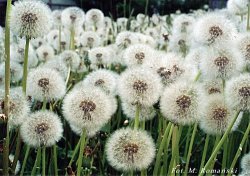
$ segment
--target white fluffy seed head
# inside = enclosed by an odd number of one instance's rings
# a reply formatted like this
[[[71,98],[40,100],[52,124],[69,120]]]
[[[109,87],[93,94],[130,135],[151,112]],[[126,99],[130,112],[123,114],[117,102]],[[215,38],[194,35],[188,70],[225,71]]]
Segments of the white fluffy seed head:
[[[22,65],[14,61],[11,61],[10,64],[10,74],[11,82],[13,83],[17,83],[22,79],[23,75],[23,69]],[[5,63],[1,63],[3,64],[0,64],[0,75],[6,76],[5,75]]]
[[[250,153],[245,154],[242,158],[241,161],[240,165],[241,163],[241,167],[242,169],[244,174],[246,174],[246,175],[247,176],[248,173],[249,175],[250,173]]]
[[[37,48],[36,52],[40,61],[43,62],[47,62],[49,60],[54,59],[55,55],[54,49],[49,44],[45,44],[43,45],[42,45],[38,48]]]
[[[227,3],[227,8],[230,13],[237,15],[243,15],[247,13],[247,6],[248,0],[228,0]]]
[[[146,131],[139,130],[135,130],[128,128],[124,128],[118,130],[114,132],[108,140],[106,144],[106,148],[107,158],[108,161],[111,166],[118,170],[126,171],[137,170],[147,169],[152,162],[155,156],[155,145],[153,140],[151,136],[148,135]]]
[[[87,11],[86,16],[86,20],[87,24],[94,25],[96,26],[103,25],[104,19],[104,15],[102,11],[98,9],[91,9]]]
[[[52,69],[60,73],[61,76],[65,79],[66,79],[68,74],[68,70],[67,66],[65,62],[63,62],[63,60],[58,57],[57,58],[47,61],[45,64],[41,65],[41,67],[46,68]]]
[[[122,100],[127,102],[130,103],[147,106],[151,106],[157,102],[161,93],[162,87],[161,81],[159,76],[150,69],[143,67],[137,67],[139,68],[128,69],[124,72],[121,75],[119,80],[118,81],[118,92]]]
[[[153,106],[141,106],[140,109],[139,119],[142,121],[149,120],[153,119],[155,117],[156,113],[156,111]],[[122,108],[123,112],[128,118],[133,119],[135,118],[136,110],[136,105],[134,104],[129,103],[125,102],[122,102]]]
[[[44,146],[49,147],[53,145],[60,140],[62,136],[63,130],[62,124],[58,115],[50,111],[45,110],[47,111],[38,111],[29,115],[29,117],[25,120],[21,126],[20,131],[23,141],[28,145],[32,147],[40,147]]]
[[[250,110],[250,78],[249,74],[242,74],[242,75],[235,77],[232,78],[226,82],[225,93],[227,102],[230,106],[232,108],[236,110]]]
[[[93,88],[76,88],[67,94],[63,102],[63,108],[62,106],[64,118],[68,121],[68,123],[81,129],[86,129],[87,131],[91,131],[95,128],[100,128],[98,127],[102,126],[110,120],[112,113],[112,106],[110,98],[103,92],[99,89],[95,88],[91,87]]]
[[[154,50],[150,47],[148,45],[142,44],[135,44],[130,46],[124,51],[123,58],[125,63],[128,67],[139,66],[146,62],[153,62],[153,60]]]
[[[208,14],[201,17],[200,17],[196,23],[193,28],[193,36],[195,41],[200,44],[212,46],[218,46],[222,44],[224,44],[231,40],[235,35],[237,33],[236,30],[235,26],[232,22],[222,15],[214,13],[208,13]]]
[[[107,95],[111,95],[112,96],[117,94],[116,89],[117,89],[117,85],[118,75],[114,72],[109,70],[101,69],[100,70],[94,71],[87,75],[83,82],[83,87],[97,87],[102,89]]]
[[[115,43],[118,47],[122,49],[126,48],[131,45],[134,44],[138,43],[138,38],[135,33],[127,31],[123,31],[125,32],[121,32],[117,35]]]
[[[224,47],[225,48],[215,49],[217,50],[211,49],[207,49],[204,53],[201,60],[201,70],[203,75],[208,79],[213,79],[217,78],[228,79],[233,76],[239,74],[243,67],[243,58],[240,52],[234,48],[230,48]]]
[[[28,75],[27,82],[27,95],[31,96],[35,99],[41,101],[43,101],[45,97],[47,101],[48,100],[55,99],[55,100],[60,99],[63,97],[66,91],[66,87],[65,82],[63,78],[60,74],[60,73],[52,69],[40,67],[37,68],[32,70],[31,70]]]
[[[145,63],[145,67],[149,67],[150,68],[156,73],[160,76],[161,80],[164,85],[168,85],[177,81],[177,80],[184,79],[184,78],[190,80],[194,79],[194,74],[195,76],[196,70],[192,68],[191,69],[191,64],[186,62],[178,55],[174,53],[166,53],[162,58],[160,53],[159,58],[157,58],[153,61],[150,63]]]
[[[209,96],[209,95],[218,94],[222,94],[224,90],[223,89],[223,83],[221,79],[216,79],[212,80],[205,80],[201,85],[201,89],[204,93],[204,95]]]
[[[85,31],[87,32],[83,32],[80,37],[80,44],[82,47],[93,48],[99,46],[101,42],[101,38],[99,36],[97,32],[89,31]]]
[[[110,56],[111,58],[110,52],[107,48],[103,47],[94,47],[96,48],[92,48],[89,52],[89,59],[91,62],[92,67],[101,67],[105,66],[110,63]]]
[[[70,50],[66,50],[62,52],[59,56],[60,58],[67,66],[69,68],[73,71],[76,71],[78,68],[81,60],[79,56],[75,51]]]
[[[191,32],[192,30],[193,24],[195,20],[194,17],[190,16],[191,15],[181,14],[183,15],[178,15],[178,16],[174,18],[172,27],[173,25],[172,33],[185,33],[187,34]]]
[[[62,21],[61,17],[62,11],[60,10],[53,10],[52,13],[53,24],[57,27],[61,25]]]
[[[175,123],[183,125],[190,124],[196,121],[199,117],[198,113],[199,111],[198,106],[200,102],[200,91],[196,85],[194,84],[182,81],[180,81],[173,84],[172,84],[168,87],[166,87],[161,98],[160,104],[160,108],[162,113],[165,118]]]
[[[51,12],[49,8],[46,4],[41,1],[29,0],[24,0],[26,1],[21,1],[15,2],[14,6],[12,8],[10,15],[10,27],[12,32],[21,37],[35,38],[41,36],[42,36],[50,29],[52,20],[51,17]]]
[[[53,30],[52,30],[47,34],[46,38],[48,42],[48,43],[52,45],[54,43],[52,42],[56,42],[55,41],[59,43],[59,30],[55,29]]]
[[[205,103],[201,105],[200,112],[200,127],[205,133],[213,135],[220,135],[224,133],[227,129],[228,128],[237,112],[233,110],[226,104],[223,96],[221,95],[215,94],[217,95],[211,95],[203,98],[206,99]],[[237,120],[233,127],[232,131],[234,131],[237,127],[240,121],[238,120]]]
[[[28,103],[26,99],[21,90],[14,88],[13,87],[10,91],[10,104],[9,102],[10,112],[8,121],[11,128],[14,128],[20,125],[25,121],[30,110],[29,104]],[[4,113],[4,105],[5,107],[4,99],[5,91],[0,89],[0,114],[3,113]]]
[[[82,25],[84,22],[85,18],[85,14],[82,9],[81,9],[77,7],[67,7],[69,8],[65,8],[62,12],[61,17],[62,24],[65,25],[63,26],[69,29],[71,28],[75,28],[79,26],[83,26]]]
[[[248,66],[250,63],[250,34],[246,33],[238,35],[238,38],[236,44],[237,50],[238,48],[241,53],[244,59],[244,64],[245,62]]]

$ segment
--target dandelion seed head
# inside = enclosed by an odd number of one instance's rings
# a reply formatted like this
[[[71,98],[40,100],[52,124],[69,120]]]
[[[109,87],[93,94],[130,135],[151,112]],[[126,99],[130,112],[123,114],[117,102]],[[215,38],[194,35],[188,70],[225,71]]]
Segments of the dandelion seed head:
[[[21,37],[35,38],[38,37],[43,36],[50,29],[52,20],[51,17],[51,12],[49,8],[46,4],[41,1],[27,0],[23,1],[21,1],[15,2],[10,14],[10,27],[12,32]]]
[[[142,68],[138,68],[128,69],[122,73],[119,80],[118,81],[118,92],[122,100],[127,102],[130,103],[142,105],[147,106],[151,106],[158,101],[159,97],[161,93],[162,87],[161,81],[159,76],[151,70],[150,69],[141,67]]]
[[[103,25],[104,19],[104,15],[102,11],[98,9],[91,9],[87,11],[86,16],[86,20],[87,24],[97,25],[100,26],[98,25]]]
[[[84,22],[85,18],[85,14],[82,9],[81,9],[77,7],[69,7],[67,8],[66,8],[62,11],[61,16],[61,21],[64,26],[65,27],[70,29],[71,28],[75,28],[79,26],[83,26],[82,25]]]
[[[96,47],[100,45],[101,39],[97,33],[92,31],[86,31],[88,32],[83,32],[80,37],[80,43],[83,47],[92,48]]]
[[[46,111],[38,111],[29,115],[27,119],[25,120],[21,126],[20,131],[22,138],[26,144],[32,147],[40,147],[44,146],[49,147],[53,145],[60,140],[62,136],[63,130],[62,124],[58,116],[54,113],[50,111],[44,110]]]
[[[93,65],[93,67],[98,67],[108,65],[106,64],[110,63],[110,54],[109,50],[108,50],[104,47],[94,47],[96,48],[92,48],[89,52],[89,60],[91,61],[91,65]]]
[[[73,71],[76,71],[77,70],[80,63],[80,58],[78,54],[74,51],[68,50],[66,50],[62,52],[59,56],[60,58],[67,66],[69,68]]]
[[[54,59],[55,56],[54,49],[52,48],[53,47],[47,44],[43,45],[42,45],[38,48],[37,48],[36,52],[40,61],[45,62],[47,62],[49,60]]]
[[[152,162],[155,156],[155,145],[153,141],[152,137],[147,134],[146,131],[139,130],[135,130],[128,128],[123,128],[114,132],[108,140],[106,144],[107,159],[110,165],[116,169],[119,170],[125,171],[134,170],[138,170],[147,169]]]
[[[35,99],[41,101],[43,101],[45,97],[47,100],[56,99],[54,100],[60,99],[63,97],[66,91],[66,87],[65,82],[63,78],[60,74],[60,73],[52,69],[40,67],[37,68],[32,70],[31,70],[28,75],[27,82],[27,91],[27,95],[31,96]]]
[[[115,43],[118,47],[122,49],[126,48],[131,45],[134,44],[138,43],[138,38],[135,33],[127,31],[122,31],[124,32],[121,32],[117,35]]]

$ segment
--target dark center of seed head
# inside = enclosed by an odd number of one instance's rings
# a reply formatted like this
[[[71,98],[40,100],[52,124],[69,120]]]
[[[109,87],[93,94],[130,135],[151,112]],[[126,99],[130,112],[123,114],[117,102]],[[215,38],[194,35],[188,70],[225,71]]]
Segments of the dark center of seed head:
[[[34,24],[38,19],[36,15],[32,13],[24,13],[21,17],[22,22],[26,23],[27,24]]]
[[[90,120],[91,120],[91,116],[90,112],[93,112],[96,108],[96,104],[93,102],[89,100],[85,100],[81,102],[79,107],[81,108],[84,113],[84,118]]]
[[[213,118],[216,120],[222,120],[226,117],[228,112],[227,111],[225,108],[216,108],[213,112]]]
[[[242,97],[247,98],[250,96],[250,86],[245,86],[247,87],[241,87],[238,92],[240,93],[238,94]]]
[[[70,18],[72,21],[73,23],[76,19],[76,15],[75,14],[71,14],[70,17]]]
[[[219,71],[220,70],[226,69],[225,68],[229,63],[229,59],[228,58],[224,56],[221,56],[219,57],[214,60],[214,64],[219,67]]]
[[[137,58],[138,63],[142,63],[143,59],[145,58],[145,54],[142,52],[137,53],[135,55],[136,60]]]
[[[216,26],[212,26],[211,28],[210,26],[209,33],[211,35],[211,39],[210,37],[209,42],[213,43],[215,39],[222,35],[223,33],[223,32],[220,27]]]
[[[208,90],[208,94],[221,93],[220,89],[218,88],[213,87]]]
[[[38,134],[41,134],[48,130],[49,128],[48,124],[44,123],[42,123],[38,124],[35,128],[35,132]]]
[[[38,85],[44,89],[42,90],[47,90],[48,88],[49,83],[49,79],[47,78],[42,78],[38,81]]]
[[[142,81],[138,80],[139,81],[135,81],[133,85],[133,89],[137,91],[135,92],[141,93],[145,92],[148,88],[148,87],[147,83],[146,83]]]
[[[138,145],[131,143],[127,143],[129,144],[124,145],[124,151],[123,149],[124,153],[126,153],[129,161],[130,159],[133,163],[134,161],[134,154],[136,154],[137,153],[139,149]]]
[[[177,105],[179,106],[181,110],[185,110],[189,108],[191,104],[191,98],[190,97],[185,95],[182,95],[178,97],[176,101]]]
[[[168,68],[167,70],[166,67],[160,67],[157,71],[158,74],[162,77],[166,79],[169,79],[170,75],[171,77],[171,72]]]
[[[105,83],[104,80],[100,79],[98,79],[95,83],[96,87],[97,86],[101,85]]]
[[[246,52],[245,56],[249,61],[250,57],[250,45],[249,43],[246,47]]]

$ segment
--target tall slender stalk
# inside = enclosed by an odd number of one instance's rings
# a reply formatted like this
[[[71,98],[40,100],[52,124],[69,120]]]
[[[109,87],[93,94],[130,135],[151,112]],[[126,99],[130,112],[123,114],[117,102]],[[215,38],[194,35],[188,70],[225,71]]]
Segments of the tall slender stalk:
[[[3,140],[4,143],[3,148],[3,174],[5,175],[9,175],[8,171],[9,169],[9,126],[8,122],[9,112],[9,104],[10,86],[10,34],[9,17],[11,9],[11,0],[8,0],[7,3],[6,13],[5,26],[5,58],[6,56],[5,63],[5,94],[4,105],[5,103],[4,109],[4,113],[7,120],[6,127],[6,135]]]
[[[57,145],[55,145],[57,144],[53,145],[53,154],[54,168],[54,172],[55,176],[58,176],[58,172],[57,159]]]
[[[199,172],[201,172],[201,171],[204,166],[207,152],[209,140],[210,136],[207,134],[206,136],[205,143],[202,156],[200,167]]]
[[[243,147],[248,137],[250,130],[250,123],[249,123],[247,128],[242,139],[237,151],[231,165],[229,170],[232,170],[234,167],[243,149]],[[229,173],[228,176],[232,175],[232,173]]]
[[[237,119],[238,116],[240,112],[241,111],[237,112],[234,118],[229,126],[221,139],[213,152],[210,157],[203,169],[205,172],[206,170],[207,169],[208,169],[211,164],[216,156],[227,137],[231,130],[234,124]],[[204,172],[202,172],[198,174],[200,175],[198,176],[202,176],[204,173]]]
[[[77,172],[77,176],[80,176],[81,175],[82,161],[84,149],[86,138],[86,130],[84,129],[81,135],[80,142],[81,140],[80,146],[80,150],[78,159]]]
[[[138,129],[139,128],[139,124],[140,118],[139,120],[140,116],[140,107],[137,103],[136,108],[135,120],[134,125],[134,129]]]
[[[247,21],[247,31],[250,31],[250,4],[248,4],[248,8]]]
[[[179,160],[177,156],[179,148],[178,142],[179,136],[178,130],[178,126],[175,125],[173,129],[172,140],[172,156],[169,167],[168,175],[172,175],[173,173],[174,168],[175,168],[179,161],[177,160]]]
[[[186,163],[184,175],[188,175],[188,168],[192,152],[193,145],[195,137],[197,131],[198,123],[195,123],[193,130],[193,133],[192,134],[190,143],[187,157],[187,162]]]
[[[24,159],[23,162],[20,174],[20,176],[23,176],[25,169],[28,157],[29,156],[30,146],[27,145],[27,146]]]
[[[148,10],[149,0],[146,0],[145,5],[145,13],[144,11],[145,15],[146,16],[148,12]]]
[[[45,176],[46,174],[45,175],[46,171],[46,148],[44,145],[42,148],[42,176]]]
[[[154,176],[157,176],[158,175],[158,171],[160,166],[162,154],[164,147],[166,144],[167,139],[169,135],[169,131],[171,126],[171,123],[168,123],[168,124],[167,128],[166,128],[161,142],[160,147],[157,153],[155,165],[153,173]]]
[[[80,147],[81,141],[79,140],[75,148],[71,157],[71,159],[68,165],[69,166],[71,166],[78,151]]]
[[[29,37],[26,37],[25,51],[24,58],[23,73],[22,89],[24,94],[26,95],[27,77],[28,73],[28,58],[29,48],[29,44],[30,40]]]
[[[126,0],[124,0],[123,5],[124,17],[126,17],[126,7],[127,5]]]
[[[39,147],[37,153],[35,162],[31,173],[32,176],[36,174],[37,167],[40,167],[41,153],[41,147]]]
[[[17,134],[18,132],[17,136],[18,134],[17,138],[16,143],[17,141],[15,152],[14,158],[11,168],[12,171],[15,171],[18,160],[20,154],[21,148],[22,139],[21,138],[20,131],[19,130],[21,129],[18,128],[18,130]]]
[[[227,160],[228,154],[228,144],[229,140],[227,137],[223,147],[223,152],[222,165],[221,169],[224,170],[222,169],[226,169]],[[221,176],[222,176],[225,174],[221,173]]]
[[[73,50],[75,49],[74,41],[74,38],[75,34],[74,27],[72,27],[70,31],[70,48],[68,49]]]

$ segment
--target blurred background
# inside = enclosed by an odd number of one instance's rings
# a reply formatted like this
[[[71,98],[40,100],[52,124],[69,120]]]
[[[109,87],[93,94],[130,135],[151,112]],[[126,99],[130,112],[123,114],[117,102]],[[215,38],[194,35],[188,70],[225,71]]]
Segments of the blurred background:
[[[112,15],[114,19],[125,16],[128,17],[132,12],[132,15],[136,15],[139,13],[145,13],[145,8],[147,1],[145,0],[42,0],[45,2],[53,9],[63,9],[70,6],[77,6],[82,8],[85,12],[92,8],[97,8],[103,11],[106,16]],[[177,10],[181,10],[181,12],[188,12],[191,10],[199,9],[204,7],[204,5],[208,5],[210,9],[222,8],[226,6],[227,0],[148,0],[148,7],[146,13],[150,15],[154,13],[158,13],[162,15],[172,13]],[[6,5],[6,0],[0,0],[0,26],[4,26],[5,13]],[[124,14],[124,7],[126,11],[125,10],[126,14]]]

